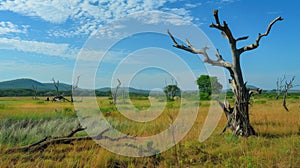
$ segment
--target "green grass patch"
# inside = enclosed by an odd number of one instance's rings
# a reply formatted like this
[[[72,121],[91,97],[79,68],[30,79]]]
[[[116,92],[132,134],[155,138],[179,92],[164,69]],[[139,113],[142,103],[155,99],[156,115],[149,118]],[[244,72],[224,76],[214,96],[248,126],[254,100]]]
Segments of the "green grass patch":
[[[5,109],[5,104],[0,104],[0,109]]]
[[[257,104],[266,104],[267,102],[267,100],[255,100],[254,103]]]
[[[71,132],[78,124],[77,118],[62,118],[60,119],[44,119],[40,120],[28,119],[16,120],[10,119],[4,120],[0,120],[0,144],[4,144],[9,146],[13,146],[17,145],[22,146],[36,142],[42,139],[47,136],[57,137],[58,136],[63,136]]]

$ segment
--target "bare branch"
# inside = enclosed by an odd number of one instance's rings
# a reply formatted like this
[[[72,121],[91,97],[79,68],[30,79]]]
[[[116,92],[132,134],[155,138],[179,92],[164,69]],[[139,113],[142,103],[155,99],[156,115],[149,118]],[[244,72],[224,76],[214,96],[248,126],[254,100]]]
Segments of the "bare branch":
[[[222,35],[227,38],[228,38],[229,42],[231,45],[231,49],[234,50],[236,49],[236,41],[232,34],[232,33],[226,22],[227,21],[223,21],[223,25],[220,24],[220,22],[218,14],[218,10],[214,10],[214,16],[216,23],[217,24],[212,23],[210,26],[211,28],[215,28],[221,31]]]
[[[235,40],[238,41],[249,39],[247,38],[250,36],[242,36],[244,37],[240,37]]]
[[[240,52],[243,52],[255,49],[256,48],[259,46],[259,43],[262,37],[267,36],[268,36],[269,33],[273,25],[278,21],[282,21],[283,19],[283,18],[279,16],[280,17],[278,17],[275,19],[269,24],[267,29],[265,33],[264,34],[260,34],[259,32],[259,34],[255,42],[255,43],[252,44],[247,46],[243,47],[240,49],[238,49],[242,51]]]
[[[205,47],[201,50],[197,49],[192,45],[188,39],[186,40],[187,46],[183,45],[179,45],[172,34],[171,34],[169,30],[167,31],[174,44],[172,45],[175,47],[189,52],[195,54],[200,54],[204,56],[204,62],[208,63],[214,66],[218,66],[227,68],[231,68],[232,66],[232,64],[228,62],[224,61],[224,60],[221,55],[220,56],[218,49],[217,51],[216,58],[217,56],[218,60],[211,60],[206,51],[210,48],[206,47]]]
[[[262,89],[259,88],[255,89],[249,90],[248,95],[249,93],[249,97],[250,97],[254,94],[261,94],[262,93]]]
[[[214,10],[214,15],[216,22],[217,25],[221,25],[220,24],[218,13],[218,10]]]
[[[80,79],[80,75],[78,76],[77,77],[76,82],[75,80],[72,86],[72,88],[73,90],[78,88],[79,81]]]
[[[135,137],[130,136],[126,135],[118,137],[110,137],[104,134],[112,129],[108,128],[107,128],[101,131],[98,135],[94,136],[85,136],[73,137],[76,133],[82,131],[86,129],[81,127],[81,125],[78,125],[78,127],[68,135],[67,136],[59,137],[54,137],[48,136],[37,142],[26,146],[19,147],[8,149],[5,153],[24,152],[31,152],[42,151],[51,145],[62,144],[72,144],[72,142],[76,141],[93,140],[93,139],[97,140],[101,140],[118,141],[124,139],[135,139]]]
[[[221,56],[218,49],[217,50],[216,56],[218,59],[218,61],[224,61],[223,57]]]
[[[87,128],[83,128],[79,123],[77,127],[75,130],[74,130],[68,135],[65,137],[71,137],[77,133],[78,132],[85,130]]]
[[[169,29],[167,32],[171,38],[174,44],[173,45],[174,47],[185,50],[186,51],[190,52],[194,54],[203,54],[203,50],[197,50],[193,47],[192,46],[188,40],[186,40],[188,45],[189,46],[182,45],[184,44],[180,45],[179,45],[173,36],[170,32]]]

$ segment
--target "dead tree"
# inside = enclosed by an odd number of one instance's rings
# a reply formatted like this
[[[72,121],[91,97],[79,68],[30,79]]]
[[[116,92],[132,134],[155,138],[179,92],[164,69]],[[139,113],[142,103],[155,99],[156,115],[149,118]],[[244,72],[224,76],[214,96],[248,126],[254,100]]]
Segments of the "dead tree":
[[[71,92],[74,92],[76,88],[77,90],[78,87],[80,76],[77,76],[76,82],[75,80],[71,87]],[[71,102],[74,102],[73,95],[73,93],[71,93]]]
[[[233,109],[229,108],[225,108],[225,106],[223,103],[223,109],[226,115],[228,120],[228,124],[224,131],[229,127],[233,131],[234,135],[244,136],[246,137],[257,134],[253,128],[250,123],[249,114],[249,101],[252,94],[256,92],[261,92],[260,88],[255,91],[250,91],[246,88],[246,84],[244,81],[240,61],[242,53],[255,49],[259,46],[260,41],[263,37],[268,35],[273,25],[278,21],[284,20],[282,17],[278,17],[271,22],[268,26],[266,32],[262,34],[259,33],[256,41],[252,44],[238,48],[237,46],[237,42],[248,39],[248,36],[246,36],[235,38],[232,33],[226,21],[220,22],[218,14],[218,10],[214,10],[214,15],[215,23],[210,24],[210,27],[221,31],[222,35],[227,38],[231,49],[232,58],[232,62],[228,62],[223,59],[218,50],[216,52],[216,56],[217,60],[214,60],[209,57],[207,51],[209,47],[205,47],[201,49],[197,49],[191,44],[189,40],[186,40],[187,44],[178,44],[172,34],[168,30],[168,33],[174,43],[173,46],[180,49],[190,52],[190,53],[203,55],[205,62],[214,66],[226,68],[229,72],[232,79],[229,80],[230,85],[233,93],[234,93],[234,105]]]
[[[118,89],[120,88],[121,84],[120,80],[118,79],[117,78],[118,84],[114,91],[112,91],[112,97],[114,106],[115,105],[117,104],[117,97]]]
[[[288,95],[288,91],[292,88],[296,86],[297,85],[293,85],[293,82],[295,78],[295,76],[293,76],[291,80],[288,82],[286,81],[284,86],[283,95],[284,93],[283,102],[283,107],[284,107],[286,111],[290,111],[289,110],[286,104],[286,99]]]
[[[277,87],[276,92],[277,96],[276,94],[276,100],[278,100],[284,86],[283,83],[285,79],[285,76],[282,77],[284,78],[278,78],[276,83]]]
[[[62,100],[62,101],[66,101],[71,102],[71,101],[64,97],[64,92],[63,94],[53,97],[52,102],[58,102]]]
[[[56,81],[54,78],[52,78],[53,84],[56,90],[56,96],[60,95],[59,94],[59,80]]]
[[[37,93],[38,87],[36,85],[32,84],[33,92],[34,90],[34,95],[33,99],[35,100],[39,99],[37,97]]]

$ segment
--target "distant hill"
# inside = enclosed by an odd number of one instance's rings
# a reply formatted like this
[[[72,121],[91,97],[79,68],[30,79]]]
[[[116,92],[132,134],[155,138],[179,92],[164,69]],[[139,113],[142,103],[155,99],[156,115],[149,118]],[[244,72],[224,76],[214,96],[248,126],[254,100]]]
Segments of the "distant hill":
[[[0,82],[0,90],[20,89],[33,89],[33,86],[37,87],[37,90],[40,91],[46,91],[55,90],[53,83],[42,83],[32,79],[25,78],[21,79],[17,79],[8,81]],[[128,91],[128,89],[130,93],[141,94],[141,95],[148,94],[149,94],[150,91],[146,90],[131,88],[122,88],[122,86],[119,90],[119,92]],[[59,91],[70,91],[71,89],[71,85],[63,83],[59,83]],[[103,87],[105,88],[96,89],[96,91],[103,92],[107,92],[111,91],[111,88],[109,87]]]
[[[24,78],[22,79],[17,79],[8,81],[0,82],[0,90],[18,89],[33,89],[33,86],[37,87],[37,90],[41,91],[48,90],[55,90],[53,83],[42,83],[35,80]],[[70,85],[63,83],[59,83],[59,90],[62,91],[71,90],[71,85]]]
[[[149,90],[137,89],[130,87],[129,88],[125,87],[120,87],[118,91],[120,93],[124,92],[125,91],[131,93],[144,95],[147,94],[147,96],[150,92]],[[103,87],[105,88],[96,89],[96,91],[104,92],[108,92],[111,91],[111,89],[112,88],[108,87]],[[115,88],[112,89],[113,90],[115,90]]]

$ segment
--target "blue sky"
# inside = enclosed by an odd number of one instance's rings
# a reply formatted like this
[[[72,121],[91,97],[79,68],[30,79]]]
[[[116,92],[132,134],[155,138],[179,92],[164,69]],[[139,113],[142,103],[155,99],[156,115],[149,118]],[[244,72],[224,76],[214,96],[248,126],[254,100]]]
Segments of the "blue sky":
[[[202,43],[196,40],[191,41],[197,48],[201,48],[205,45],[218,48],[225,59],[230,60],[230,52],[227,40],[223,38],[218,30],[209,28],[209,24],[214,21],[212,10],[219,9],[220,20],[226,20],[235,37],[249,35],[249,39],[238,44],[241,46],[253,43],[257,37],[258,33],[264,33],[269,22],[278,16],[282,16],[285,20],[275,24],[268,37],[263,38],[258,49],[242,54],[242,64],[245,81],[265,89],[275,89],[277,78],[286,74],[287,77],[296,76],[295,84],[300,84],[300,58],[298,54],[300,32],[299,27],[299,11],[300,1],[290,1],[228,0],[204,1],[162,0],[129,1],[121,0],[108,1],[98,0],[52,0],[46,1],[30,0],[2,1],[0,3],[0,81],[22,78],[30,78],[49,83],[52,77],[66,83],[72,83],[72,77],[77,75],[74,69],[79,61],[84,62],[86,67],[78,73],[82,78],[79,85],[86,87],[93,86],[97,87],[114,86],[118,77],[124,85],[129,85],[134,87],[151,89],[163,87],[167,83],[174,83],[175,78],[185,90],[197,88],[191,75],[198,76],[207,72],[207,66],[202,63],[200,57],[181,51],[172,47],[172,42],[163,31],[158,33],[148,32],[138,33],[121,39],[123,32],[133,32],[137,26],[139,31],[151,24],[162,29],[169,28],[177,38],[184,35],[191,39],[199,35],[187,29],[188,22],[201,29],[210,40]],[[89,68],[95,71],[95,79],[90,79],[91,75],[84,75]],[[147,15],[148,11],[155,11],[167,13],[160,15]],[[170,15],[175,14],[181,17],[181,20]],[[99,56],[102,60],[98,68]],[[138,24],[134,22],[133,18],[138,19]],[[205,37],[199,37],[199,41],[205,39]],[[143,69],[142,64],[149,68]],[[84,54],[88,49],[89,55]],[[104,51],[105,46],[110,48]],[[94,47],[98,50],[89,50]],[[124,63],[123,69],[120,63]],[[171,72],[167,72],[170,67]],[[134,17],[127,18],[129,15]]]

